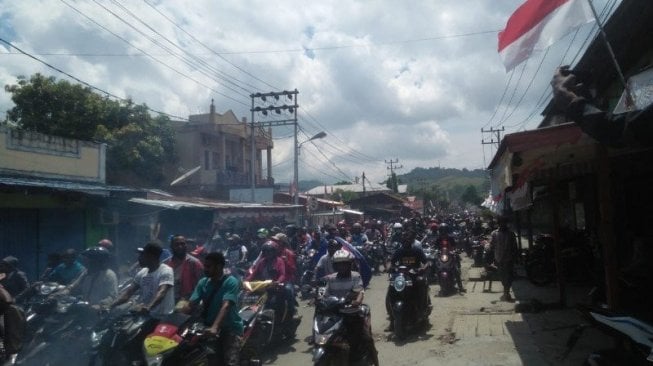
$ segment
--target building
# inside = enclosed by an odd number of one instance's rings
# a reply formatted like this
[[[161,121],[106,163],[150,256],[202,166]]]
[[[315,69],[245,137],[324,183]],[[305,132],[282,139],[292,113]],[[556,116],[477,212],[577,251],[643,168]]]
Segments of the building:
[[[605,25],[605,32],[633,94],[638,111],[626,113],[622,107],[626,94],[602,38],[598,35],[573,69],[592,95],[591,105],[610,113],[591,120],[582,116],[573,118],[552,101],[544,111],[544,118],[536,130],[506,134],[490,165],[493,195],[485,203],[495,211],[513,216],[517,230],[525,232],[530,244],[537,232],[553,234],[557,264],[561,303],[565,304],[565,287],[569,281],[569,267],[578,265],[564,260],[563,251],[590,248],[598,265],[588,277],[598,279],[594,285],[605,289],[605,299],[611,308],[626,311],[649,320],[653,320],[650,281],[625,283],[621,280],[625,272],[639,262],[650,266],[652,253],[648,226],[651,222],[653,199],[649,192],[653,181],[653,106],[649,91],[653,88],[652,59],[653,24],[649,21],[653,13],[653,3],[634,0],[623,0]]]
[[[105,156],[106,146],[102,144],[47,135],[4,127],[0,127],[0,256],[13,255],[19,258],[22,267],[32,280],[44,269],[47,254],[71,248],[80,250],[95,244],[102,238],[117,235],[118,217],[111,203],[116,199],[144,196],[144,192],[123,187],[105,185]]]
[[[271,155],[273,143],[270,127],[266,130],[260,129],[255,130],[255,154],[252,158],[251,137],[252,130],[245,117],[240,122],[230,109],[223,114],[216,113],[212,100],[209,113],[189,116],[189,122],[174,121],[178,159],[178,169],[174,176],[168,176],[170,182],[197,167],[198,170],[170,188],[172,192],[188,196],[199,196],[229,200],[229,190],[235,188],[247,188],[251,186],[251,159],[255,161],[254,175],[257,187],[273,187]],[[266,151],[266,177],[263,176],[263,151]]]

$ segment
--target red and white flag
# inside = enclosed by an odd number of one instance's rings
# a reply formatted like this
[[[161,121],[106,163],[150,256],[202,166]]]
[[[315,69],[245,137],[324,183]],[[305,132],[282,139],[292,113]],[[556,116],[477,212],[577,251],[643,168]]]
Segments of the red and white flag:
[[[591,7],[587,0],[528,0],[511,15],[504,30],[499,35],[498,50],[507,72],[531,56],[533,50],[541,50],[545,49],[570,32],[583,25],[595,20]]]

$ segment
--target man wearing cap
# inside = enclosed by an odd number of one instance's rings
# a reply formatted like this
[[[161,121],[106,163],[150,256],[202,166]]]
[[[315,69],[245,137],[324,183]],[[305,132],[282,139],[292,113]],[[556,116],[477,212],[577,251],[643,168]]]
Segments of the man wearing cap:
[[[163,249],[158,242],[152,241],[147,243],[144,247],[137,250],[139,253],[138,262],[143,267],[135,276],[134,281],[125,289],[123,293],[110,307],[113,308],[128,301],[130,297],[138,291],[140,292],[138,299],[136,310],[150,313],[156,317],[172,313],[174,309],[174,277],[173,270],[167,265],[160,262],[160,259]]]
[[[4,273],[5,277],[0,282],[0,283],[13,298],[19,298],[29,287],[29,282],[25,273],[18,269],[18,258],[11,256],[7,256],[0,261],[0,273]]]
[[[187,242],[185,237],[181,235],[174,235],[170,241],[170,249],[173,255],[163,263],[167,265],[173,269],[174,277],[174,297],[175,303],[181,300],[187,300],[193,292],[194,289],[200,278],[202,278],[204,273],[204,269],[201,261],[187,253]]]

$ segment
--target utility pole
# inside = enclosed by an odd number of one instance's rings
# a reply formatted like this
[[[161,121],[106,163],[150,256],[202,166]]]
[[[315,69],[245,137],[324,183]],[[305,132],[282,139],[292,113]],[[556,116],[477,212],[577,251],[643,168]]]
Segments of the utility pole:
[[[482,139],[482,143],[483,145],[492,144],[500,144],[501,140],[501,134],[505,129],[505,127],[501,127],[501,129],[495,129],[491,127],[490,129],[486,130],[483,127],[481,130],[482,134],[489,133],[491,134],[494,133],[496,134],[496,140],[494,140],[494,137],[491,137],[489,141],[487,141],[484,139]]]
[[[388,179],[392,179],[391,185],[394,192],[397,193],[396,190],[398,189],[398,185],[396,177],[395,170],[404,168],[403,167],[403,165],[397,165],[398,161],[399,162],[397,158],[394,159],[396,160],[385,161],[385,163],[389,165],[387,168],[390,172],[390,178]]]
[[[362,176],[362,180],[363,194],[364,198],[366,195],[366,189],[365,182],[366,176],[365,178],[365,174],[363,171]]]

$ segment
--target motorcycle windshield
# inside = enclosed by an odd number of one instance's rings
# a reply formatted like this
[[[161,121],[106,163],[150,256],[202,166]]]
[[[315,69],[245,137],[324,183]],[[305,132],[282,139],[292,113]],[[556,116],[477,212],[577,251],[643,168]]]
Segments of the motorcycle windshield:
[[[317,315],[314,322],[314,329],[317,334],[333,333],[340,327],[342,323],[341,324],[342,317],[334,315]]]

